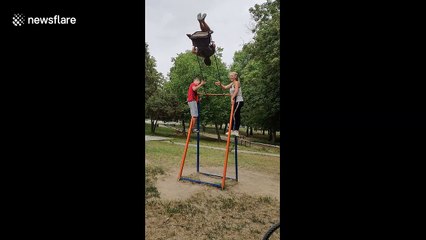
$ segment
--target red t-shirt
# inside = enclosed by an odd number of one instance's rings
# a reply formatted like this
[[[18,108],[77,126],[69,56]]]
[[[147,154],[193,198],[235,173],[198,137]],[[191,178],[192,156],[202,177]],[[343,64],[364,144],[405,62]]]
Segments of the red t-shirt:
[[[198,99],[197,95],[197,91],[193,91],[192,87],[194,86],[198,86],[194,83],[191,83],[189,87],[188,92],[187,100],[188,102],[193,101],[197,101]]]

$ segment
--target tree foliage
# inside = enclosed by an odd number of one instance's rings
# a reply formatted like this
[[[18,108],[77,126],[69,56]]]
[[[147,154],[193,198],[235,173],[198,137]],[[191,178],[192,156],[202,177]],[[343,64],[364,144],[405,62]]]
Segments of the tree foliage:
[[[280,2],[278,1],[268,1],[260,5],[257,4],[249,10],[256,24],[252,30],[255,34],[253,42],[245,44],[242,50],[235,52],[231,69],[239,72],[245,101],[245,108],[242,112],[242,121],[249,126],[267,129],[272,133],[272,140],[275,141],[275,133],[279,130],[280,120],[280,24],[279,20],[280,16]]]
[[[159,89],[155,94],[150,97],[146,103],[146,110],[151,121],[151,133],[155,133],[156,128],[158,120],[166,121],[175,120],[175,117],[178,111],[179,113],[178,103],[176,100],[176,95],[172,92],[168,91],[164,89]]]
[[[178,118],[182,120],[190,119],[189,108],[187,104],[187,95],[189,86],[196,77],[203,79],[207,82],[204,86],[199,89],[197,93],[224,93],[221,89],[214,85],[214,82],[219,80],[224,81],[227,75],[227,69],[220,56],[222,49],[218,47],[216,56],[211,57],[212,62],[211,66],[206,66],[202,59],[193,54],[189,51],[179,54],[174,58],[172,59],[173,65],[170,71],[169,76],[170,81],[165,84],[165,87],[175,93],[181,109],[185,109]],[[229,115],[230,105],[229,99],[225,97],[211,97],[202,96],[200,103],[200,120],[202,125],[211,124],[222,124],[226,122],[227,114]]]
[[[156,62],[155,58],[150,55],[148,47],[149,47],[147,43],[145,41],[145,101],[147,101],[161,86],[164,80],[164,79],[163,75],[156,70]]]
[[[156,70],[156,59],[149,54],[148,45],[145,41],[145,117],[149,117],[151,120],[151,132],[155,134],[156,121],[167,118],[170,111],[170,103],[166,102],[168,96],[165,95],[161,89],[164,81],[163,75]],[[158,106],[164,106],[161,108]]]

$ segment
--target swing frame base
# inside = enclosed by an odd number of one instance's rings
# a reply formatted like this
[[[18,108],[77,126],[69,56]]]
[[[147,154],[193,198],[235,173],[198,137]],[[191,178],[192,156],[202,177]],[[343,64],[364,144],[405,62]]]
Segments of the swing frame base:
[[[215,174],[203,172],[199,172],[197,173],[202,174],[208,176],[222,178],[223,176]],[[238,179],[237,178],[227,177],[225,178],[227,179],[236,180],[238,183]]]
[[[207,185],[215,187],[222,189],[222,188],[221,184],[218,184],[207,182],[202,181],[189,178],[183,177],[182,177],[178,180],[181,181],[187,181],[195,183]]]

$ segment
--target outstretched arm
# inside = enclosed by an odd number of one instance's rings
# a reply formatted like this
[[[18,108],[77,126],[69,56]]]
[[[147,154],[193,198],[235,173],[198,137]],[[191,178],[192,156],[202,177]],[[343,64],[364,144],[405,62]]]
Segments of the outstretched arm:
[[[226,86],[222,85],[220,81],[216,81],[218,82],[215,82],[215,85],[219,86],[224,90],[229,89],[232,85],[232,83],[231,83],[227,85]]]

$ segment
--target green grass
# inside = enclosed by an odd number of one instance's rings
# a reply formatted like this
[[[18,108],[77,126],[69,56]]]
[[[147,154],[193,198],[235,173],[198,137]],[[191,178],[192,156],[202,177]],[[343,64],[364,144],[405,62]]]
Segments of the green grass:
[[[268,138],[267,131],[265,131],[265,135],[262,134],[262,131],[254,131],[253,129],[253,135],[246,135],[246,128],[242,127],[239,129],[240,135],[247,137],[249,140],[267,144],[275,145],[279,146],[280,144],[280,136],[279,132],[277,132],[276,141],[276,143],[271,143]],[[214,127],[215,126],[207,126],[206,129],[205,129],[207,133],[215,134],[216,136],[216,131]],[[223,134],[223,129],[218,131],[221,133],[219,134]]]
[[[174,129],[165,127],[161,125],[160,126],[156,128],[155,134],[151,133],[150,123],[145,123],[145,134],[151,135],[162,136],[166,137],[173,136],[177,138],[184,139],[185,141],[186,137],[186,136],[182,134],[176,134],[176,132]],[[261,131],[253,131],[253,135],[249,135],[247,138],[252,141],[279,146],[280,144],[280,135],[278,131],[277,136],[276,143],[272,144],[268,139],[269,138],[267,134],[267,132],[266,131],[264,136]],[[215,126],[211,126],[207,125],[204,132],[216,135],[216,131],[214,127]],[[244,128],[240,128],[240,135],[246,136],[246,129]],[[182,126],[180,125],[175,125],[177,126],[172,127],[177,129],[182,130]],[[187,131],[189,126],[189,124],[185,124],[185,131]],[[218,131],[221,133],[219,134],[223,135],[223,129]]]
[[[166,169],[172,167],[179,168],[184,150],[184,146],[161,141],[148,141],[145,145],[145,155],[147,160]],[[239,152],[238,155],[238,166],[244,168],[268,173],[279,174],[279,165],[280,158],[278,157],[266,156],[250,154]],[[200,166],[219,167],[219,166],[223,167],[224,161],[225,151],[222,151],[213,149],[201,148],[200,153]],[[187,153],[185,162],[185,166],[194,167],[196,164],[196,147],[189,147]],[[228,158],[228,166],[234,166],[234,153],[230,152]]]
[[[257,152],[262,152],[269,153],[278,154],[280,153],[280,149],[278,148],[255,145],[254,144],[250,146],[240,145],[239,143],[238,148],[238,150],[252,151]],[[226,137],[221,139],[225,141],[218,141],[218,140],[203,136],[201,133],[200,140],[200,144],[201,146],[205,145],[206,146],[217,147],[225,149],[226,145]],[[178,137],[176,138],[173,136],[174,139],[171,141],[181,143],[186,143],[186,138],[182,138]],[[196,134],[191,134],[191,137],[190,144],[196,144]],[[231,142],[230,149],[234,149],[235,146],[233,142],[233,138],[231,138]]]
[[[175,130],[161,126],[157,127],[154,135],[151,131],[151,124],[149,123],[145,123],[145,134],[147,135],[164,136],[164,137],[175,136],[176,134]],[[185,138],[182,134],[180,137]],[[180,128],[182,127],[178,127],[176,128]]]
[[[176,134],[175,130],[165,127],[160,125],[156,130],[156,136],[170,137],[173,138],[172,142],[182,143],[186,143],[186,136],[181,134]],[[280,154],[280,149],[278,148],[261,146],[252,144],[251,146],[238,145],[238,150],[252,151],[257,152],[263,152],[267,153]],[[225,141],[219,141],[210,137],[202,136],[201,132],[200,141],[200,145],[204,145],[208,146],[221,148],[225,149],[226,145],[226,138],[224,135],[221,139]],[[196,133],[192,133],[191,136],[190,144],[196,144]],[[145,123],[145,130],[147,135],[152,135],[150,131],[150,124]],[[230,148],[234,148],[235,144],[231,142]],[[230,139],[233,141],[233,138]],[[262,141],[257,141],[260,142]]]

